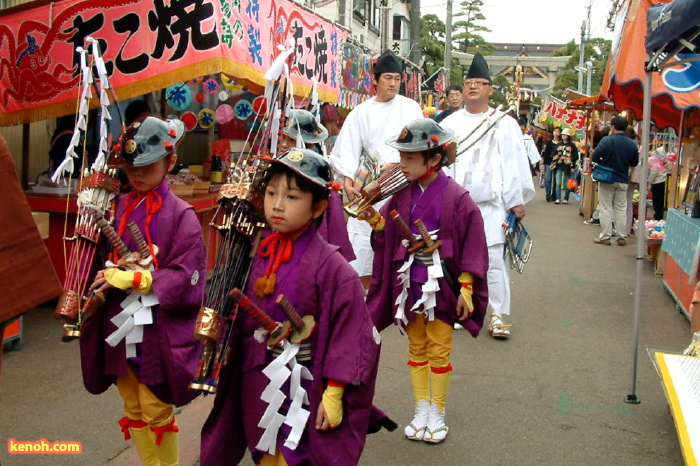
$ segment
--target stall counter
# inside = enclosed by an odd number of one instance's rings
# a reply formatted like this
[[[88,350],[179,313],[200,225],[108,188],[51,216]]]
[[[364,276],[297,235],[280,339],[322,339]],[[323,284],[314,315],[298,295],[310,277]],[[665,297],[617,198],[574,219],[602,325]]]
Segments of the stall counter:
[[[33,212],[47,212],[49,216],[49,235],[44,240],[53,264],[59,278],[63,283],[65,276],[65,255],[63,237],[73,235],[73,230],[77,208],[76,196],[41,194],[26,192],[26,197]],[[193,206],[202,227],[204,241],[207,246],[208,265],[207,270],[209,276],[213,270],[216,254],[216,247],[217,241],[209,241],[209,235],[214,233],[209,224],[217,206],[218,192],[182,198]],[[68,222],[66,222],[66,212],[68,216]]]
[[[693,271],[694,266],[693,261],[700,236],[700,219],[692,218],[677,209],[668,209],[665,231],[665,236],[661,248],[665,255],[665,266],[663,278],[665,288],[672,296],[683,313],[690,319],[690,307],[695,287],[695,281],[689,278]]]

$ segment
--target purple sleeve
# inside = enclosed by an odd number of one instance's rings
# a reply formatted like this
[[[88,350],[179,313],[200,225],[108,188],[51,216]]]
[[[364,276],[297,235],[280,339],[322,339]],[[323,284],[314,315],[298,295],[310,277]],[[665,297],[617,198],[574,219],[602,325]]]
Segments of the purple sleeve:
[[[479,209],[469,195],[465,193],[460,197],[458,205],[459,219],[456,223],[459,237],[459,272],[470,272],[474,278],[473,293],[474,312],[462,325],[476,338],[483,324],[488,302],[488,283],[487,279],[488,263],[488,248],[485,236],[483,219]]]
[[[333,254],[328,259],[323,268],[319,271],[322,278],[321,299],[324,308],[330,310],[330,334],[324,351],[323,378],[347,384],[359,383],[366,384],[371,382],[376,369],[379,347],[374,337],[373,325],[365,303],[363,289],[356,273],[339,254]]]
[[[157,297],[161,308],[170,313],[200,308],[206,280],[206,259],[204,243],[200,224],[193,210],[189,208],[177,213],[171,224],[173,229],[169,232],[168,254],[159,264],[160,268],[153,272],[153,290]]]
[[[367,297],[367,304],[374,324],[380,332],[394,323],[394,308],[393,289],[395,280],[393,276],[393,245],[396,234],[396,225],[389,217],[389,212],[395,208],[395,200],[393,196],[383,207],[380,211],[385,220],[385,228],[381,231],[372,232],[372,248],[374,252],[372,275],[372,282]]]

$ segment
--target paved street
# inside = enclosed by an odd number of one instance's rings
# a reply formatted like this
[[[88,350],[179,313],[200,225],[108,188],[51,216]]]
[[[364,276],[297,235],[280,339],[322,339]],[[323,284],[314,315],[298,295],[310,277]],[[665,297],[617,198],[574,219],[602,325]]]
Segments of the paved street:
[[[454,371],[447,411],[448,437],[445,443],[437,446],[407,441],[401,431],[413,414],[406,362],[406,341],[393,329],[385,330],[376,402],[401,425],[399,431],[369,436],[361,464],[366,465],[653,465],[683,465],[674,425],[669,414],[660,381],[646,353],[646,347],[681,351],[690,341],[689,323],[663,288],[662,279],[654,275],[652,262],[644,260],[637,394],[642,404],[633,405],[623,402],[631,388],[633,303],[635,280],[635,237],[624,247],[592,244],[599,227],[582,225],[577,204],[563,205],[546,204],[541,189],[536,198],[529,206],[525,223],[535,242],[533,253],[523,275],[513,274],[513,337],[505,342],[491,339],[485,330],[476,340],[463,331],[455,334],[453,361]],[[0,384],[0,459],[2,466],[27,465],[128,465],[139,464],[129,442],[124,442],[116,422],[122,415],[118,393],[114,387],[101,396],[91,396],[82,388],[77,343],[61,343],[59,325],[52,317],[52,309],[36,309],[26,314],[23,350],[5,353]],[[212,397],[195,401],[180,412],[183,466],[197,463],[199,430],[211,403]],[[8,455],[5,444],[10,437],[18,440],[81,441],[84,451],[78,456]]]

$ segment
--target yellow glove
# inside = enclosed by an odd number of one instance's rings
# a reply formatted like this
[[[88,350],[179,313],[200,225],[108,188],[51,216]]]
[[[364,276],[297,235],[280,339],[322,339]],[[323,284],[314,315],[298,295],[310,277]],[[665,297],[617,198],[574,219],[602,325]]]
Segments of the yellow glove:
[[[462,272],[459,277],[459,282],[461,283],[460,294],[466,304],[468,308],[470,313],[474,311],[474,307],[472,295],[473,295],[473,277],[471,273],[467,272]]]
[[[339,387],[340,384],[330,381],[323,394],[322,399],[322,403],[329,421],[331,429],[337,427],[342,421],[343,415],[342,398],[344,391],[344,385]]]
[[[134,289],[144,294],[148,294],[151,290],[153,280],[151,272],[147,270],[139,271],[126,271],[116,268],[111,268],[104,271],[104,277],[107,282],[114,287],[124,290]]]

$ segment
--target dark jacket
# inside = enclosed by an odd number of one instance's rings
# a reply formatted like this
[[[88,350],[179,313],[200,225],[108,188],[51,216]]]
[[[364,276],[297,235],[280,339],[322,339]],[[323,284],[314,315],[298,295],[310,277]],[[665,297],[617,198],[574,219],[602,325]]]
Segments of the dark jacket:
[[[557,152],[557,148],[562,142],[561,138],[557,143],[550,139],[547,143],[542,154],[543,161],[546,166],[551,164],[554,156]]]
[[[615,182],[628,183],[629,179],[628,174],[630,168],[636,166],[639,162],[638,145],[623,132],[617,132],[603,138],[595,150],[592,157],[592,162],[616,170],[616,176]]]
[[[574,142],[568,141],[570,142],[563,142],[557,145],[556,150],[553,160],[556,164],[556,168],[559,169],[574,170],[576,166],[579,157],[578,150]]]

